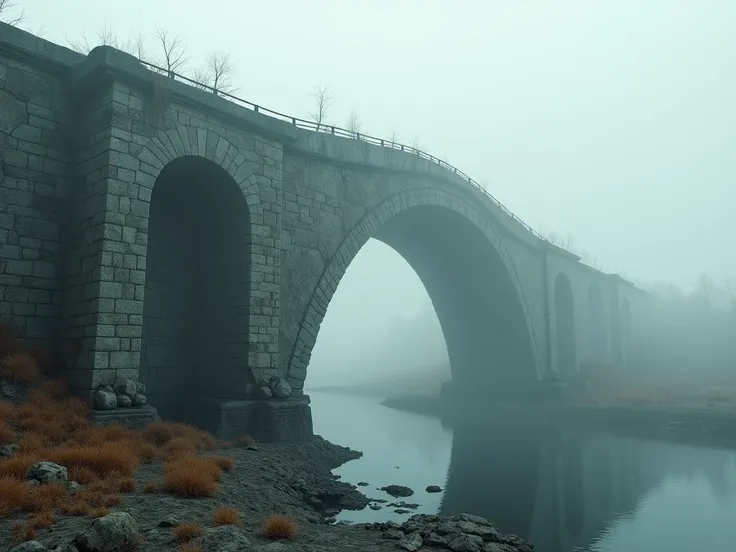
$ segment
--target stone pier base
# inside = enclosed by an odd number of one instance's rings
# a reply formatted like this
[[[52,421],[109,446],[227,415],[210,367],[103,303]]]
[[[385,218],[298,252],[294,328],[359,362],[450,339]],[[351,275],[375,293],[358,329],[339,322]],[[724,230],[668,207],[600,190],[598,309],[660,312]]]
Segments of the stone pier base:
[[[158,418],[157,409],[150,405],[145,405],[140,407],[118,408],[111,410],[92,410],[90,417],[93,423],[100,426],[118,424],[131,429],[140,429]]]
[[[248,434],[260,442],[298,441],[307,439],[313,436],[312,418],[309,397],[305,395],[288,399],[236,400],[207,399],[196,404],[196,412],[194,421],[198,426],[211,432],[220,439],[229,440]]]

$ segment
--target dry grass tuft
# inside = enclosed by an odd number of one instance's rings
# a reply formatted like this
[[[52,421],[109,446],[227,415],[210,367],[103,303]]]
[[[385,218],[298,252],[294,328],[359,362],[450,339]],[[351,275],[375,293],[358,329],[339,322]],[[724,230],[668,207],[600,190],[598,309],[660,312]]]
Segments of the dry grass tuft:
[[[9,422],[15,419],[17,412],[16,406],[8,401],[2,400],[0,403],[0,420],[7,422]]]
[[[152,482],[148,482],[144,485],[143,489],[143,493],[153,493],[157,491],[158,489],[156,483]]]
[[[107,516],[110,512],[108,508],[106,507],[99,507],[94,509],[89,512],[89,516],[93,518],[98,518]]]
[[[75,497],[62,505],[61,509],[62,513],[72,516],[81,516],[89,514],[89,505],[80,497]]]
[[[0,478],[0,518],[7,516],[22,510],[27,505],[28,487],[27,483],[9,475],[2,475]]]
[[[50,511],[54,510],[62,505],[68,494],[67,486],[57,481],[41,485],[31,486],[27,494],[27,506],[30,510],[38,512]]]
[[[54,513],[51,511],[43,511],[29,516],[29,524],[35,529],[45,529],[51,527],[54,523],[56,519]]]
[[[117,487],[118,492],[122,492],[126,493],[135,492],[137,486],[136,481],[133,477],[126,477],[119,480]]]
[[[202,535],[203,531],[200,525],[193,523],[183,523],[173,529],[173,535],[176,541],[180,543],[185,543]]]
[[[279,514],[272,514],[263,522],[263,536],[267,538],[275,540],[280,539],[293,539],[297,536],[298,530],[296,523],[286,516]]]
[[[144,437],[150,442],[160,447],[164,446],[170,441],[177,438],[181,438],[186,439],[194,445],[197,451],[213,449],[217,442],[214,437],[208,433],[188,425],[157,420],[148,424],[143,433]]]
[[[105,507],[112,507],[121,506],[122,500],[119,495],[115,494],[104,496],[103,503]]]
[[[8,423],[4,421],[0,421],[0,444],[8,444],[15,443],[17,436],[16,432],[13,429]]]
[[[166,463],[164,470],[164,476],[163,489],[179,496],[188,497],[212,496],[218,492],[219,488],[218,482],[221,478],[221,471],[215,463],[206,459],[193,456],[177,456]]]
[[[220,470],[228,472],[232,471],[234,467],[234,460],[232,457],[222,456],[211,456],[206,459],[210,460],[216,464]]]
[[[198,448],[191,439],[183,437],[174,437],[163,446],[164,453],[168,455],[185,454],[194,454],[198,452]]]
[[[76,482],[82,485],[87,485],[92,483],[98,479],[94,471],[85,466],[73,465],[67,467],[69,480]]]
[[[62,446],[51,451],[48,459],[64,466],[75,466],[88,468],[101,478],[107,477],[112,472],[118,472],[124,475],[133,476],[139,465],[139,460],[129,445],[124,441],[107,442],[104,446],[76,445]]]
[[[11,531],[14,542],[21,543],[36,539],[36,531],[30,524],[26,524],[18,522],[13,525]]]
[[[19,383],[29,384],[37,382],[40,378],[41,373],[38,361],[30,353],[19,351],[8,354],[0,362],[0,378]]]
[[[188,541],[190,542],[183,543],[178,547],[178,552],[202,552],[202,549],[200,545],[194,542]]]
[[[0,473],[4,477],[11,477],[21,481],[25,481],[27,472],[31,465],[41,461],[41,457],[34,453],[20,453],[13,457],[0,459]]]
[[[241,523],[239,511],[236,508],[227,506],[220,506],[215,512],[213,518],[213,522],[215,526],[224,525],[240,525]]]

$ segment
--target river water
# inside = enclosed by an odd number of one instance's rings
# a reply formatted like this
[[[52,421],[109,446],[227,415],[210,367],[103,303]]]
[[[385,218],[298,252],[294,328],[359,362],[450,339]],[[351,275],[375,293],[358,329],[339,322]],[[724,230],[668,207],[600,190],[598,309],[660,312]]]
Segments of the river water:
[[[400,522],[417,512],[449,514],[467,512],[493,519],[504,532],[515,533],[534,543],[538,552],[691,552],[695,550],[736,550],[736,452],[725,450],[693,447],[607,435],[545,430],[522,430],[503,425],[493,427],[471,422],[445,427],[439,418],[382,407],[379,398],[310,392],[315,432],[335,443],[363,451],[364,456],[335,470],[349,483],[368,482],[363,492],[371,498],[419,503],[419,507],[408,514],[397,514],[383,502],[381,510],[343,511],[338,519],[353,522],[396,520]],[[377,488],[391,484],[407,485],[416,492],[409,498],[395,500]],[[444,491],[433,495],[424,490],[429,485],[439,485]]]

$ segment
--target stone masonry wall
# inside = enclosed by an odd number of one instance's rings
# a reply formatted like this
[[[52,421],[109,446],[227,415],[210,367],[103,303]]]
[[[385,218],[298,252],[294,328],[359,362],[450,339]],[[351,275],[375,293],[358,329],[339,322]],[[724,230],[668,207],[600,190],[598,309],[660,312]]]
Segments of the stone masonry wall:
[[[363,243],[390,217],[413,205],[426,204],[442,205],[457,211],[485,227],[489,237],[510,268],[513,264],[499,230],[493,230],[492,218],[472,213],[478,204],[477,196],[447,187],[446,182],[417,174],[363,170],[320,161],[294,153],[288,153],[284,159],[284,217],[282,223],[283,260],[282,265],[282,323],[280,337],[279,372],[290,374],[289,383],[298,390],[302,388],[308,362],[321,320],[342,274]],[[541,289],[541,264],[537,260],[535,269],[528,277],[538,279],[537,289]],[[519,290],[529,325],[533,327],[524,290]],[[538,328],[532,327],[533,340],[537,362],[541,362],[536,335]],[[512,279],[518,283],[516,276],[518,267],[513,267]]]
[[[93,376],[85,381],[87,389],[123,377],[138,378],[145,295],[144,284],[145,278],[151,193],[162,170],[174,160],[189,156],[201,157],[218,166],[230,176],[245,198],[250,212],[250,294],[247,359],[243,357],[238,375],[230,374],[230,381],[245,394],[252,383],[250,369],[258,373],[276,371],[279,311],[281,149],[277,143],[232,126],[218,117],[217,112],[199,111],[178,100],[189,95],[211,101],[212,95],[155,76],[142,68],[134,58],[108,48],[97,48],[83,63],[73,84],[80,95],[86,90],[100,90],[101,84],[109,83],[102,94],[86,100],[103,123],[104,130],[91,136],[91,150],[102,152],[87,163],[95,177],[87,177],[87,188],[93,199],[81,202],[83,220],[91,221],[89,228],[83,228],[79,258],[88,259],[93,281],[87,284],[90,312],[84,314],[86,364],[77,366],[77,370],[89,370]],[[130,84],[90,69],[96,66],[104,68],[118,65],[132,75]]]
[[[71,110],[64,87],[64,71],[56,66],[40,68],[27,61],[10,57],[0,47],[0,319],[13,322],[22,337],[51,353],[48,359],[56,361],[63,297],[63,258],[71,192],[70,180],[72,168],[69,144],[70,136]]]

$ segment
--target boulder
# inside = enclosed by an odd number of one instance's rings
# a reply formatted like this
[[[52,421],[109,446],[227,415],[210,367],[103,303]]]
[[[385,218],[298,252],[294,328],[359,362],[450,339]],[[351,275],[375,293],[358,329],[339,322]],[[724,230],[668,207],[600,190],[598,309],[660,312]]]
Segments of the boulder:
[[[112,410],[117,408],[117,396],[114,392],[101,388],[100,388],[94,392],[93,399],[95,409],[100,410]]]
[[[118,407],[125,408],[131,407],[132,403],[132,401],[131,397],[125,394],[120,394],[116,396],[117,405]]]
[[[431,485],[426,487],[426,489],[425,489],[427,493],[438,493],[442,492],[442,488],[439,486],[435,485]]]
[[[453,536],[447,540],[447,547],[454,552],[481,552],[483,547],[483,539],[476,535],[462,534],[462,533]]]
[[[163,519],[158,523],[158,527],[177,527],[180,523],[179,519],[172,515],[169,515]]]
[[[286,398],[290,397],[292,393],[292,389],[288,382],[282,378],[278,377],[274,377],[269,383],[269,387],[273,396],[277,398]]]
[[[415,552],[419,550],[423,545],[423,540],[421,536],[418,532],[415,532],[404,536],[398,543],[399,548],[401,548],[410,552]]]
[[[14,444],[4,444],[0,446],[0,458],[6,458],[14,456],[18,450],[18,446]]]
[[[205,529],[204,534],[199,538],[197,542],[203,551],[212,552],[243,552],[251,548],[250,542],[238,527],[228,525],[209,528]]]
[[[66,485],[68,482],[68,473],[67,468],[52,462],[47,462],[43,461],[32,465],[28,470],[26,476],[27,480],[35,480],[42,484],[45,484],[57,481],[64,483]]]
[[[133,398],[132,401],[132,405],[135,406],[142,406],[146,404],[147,404],[147,396],[141,393],[137,393]]]
[[[407,497],[413,495],[413,490],[408,487],[400,485],[388,485],[379,489],[394,497]]]
[[[123,512],[113,512],[106,516],[95,519],[85,531],[76,535],[74,543],[80,552],[117,552],[133,545],[138,534],[137,524],[130,514]]]
[[[259,394],[265,398],[270,398],[274,395],[273,394],[271,390],[268,386],[264,386],[259,388]]]
[[[136,382],[136,394],[145,394],[146,392],[146,385],[140,382]]]
[[[116,381],[114,386],[115,392],[119,395],[125,395],[132,399],[132,397],[138,393],[137,388],[137,381],[130,379],[123,379]]]

